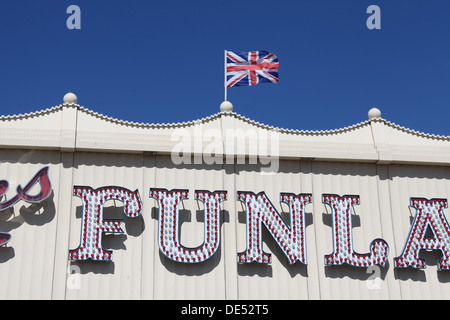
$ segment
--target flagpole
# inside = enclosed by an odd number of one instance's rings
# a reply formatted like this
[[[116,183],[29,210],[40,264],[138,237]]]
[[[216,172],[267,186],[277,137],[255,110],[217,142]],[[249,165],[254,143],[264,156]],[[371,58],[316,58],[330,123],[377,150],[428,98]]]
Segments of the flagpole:
[[[224,61],[224,83],[225,93],[225,97],[224,101],[227,101],[227,83],[226,85],[227,81],[227,50],[225,50]]]

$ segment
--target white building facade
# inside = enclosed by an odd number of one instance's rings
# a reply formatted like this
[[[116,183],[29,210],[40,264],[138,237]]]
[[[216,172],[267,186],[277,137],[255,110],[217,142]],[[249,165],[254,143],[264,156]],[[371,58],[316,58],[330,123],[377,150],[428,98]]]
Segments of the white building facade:
[[[33,113],[0,117],[0,190],[1,194],[0,215],[0,282],[2,299],[325,299],[448,299],[450,295],[450,260],[450,231],[448,227],[450,188],[450,138],[417,132],[394,124],[382,118],[378,110],[370,110],[368,120],[346,128],[326,131],[304,131],[280,129],[257,123],[228,109],[198,121],[172,124],[131,123],[101,115],[79,105],[74,95],[67,95],[62,105]]]

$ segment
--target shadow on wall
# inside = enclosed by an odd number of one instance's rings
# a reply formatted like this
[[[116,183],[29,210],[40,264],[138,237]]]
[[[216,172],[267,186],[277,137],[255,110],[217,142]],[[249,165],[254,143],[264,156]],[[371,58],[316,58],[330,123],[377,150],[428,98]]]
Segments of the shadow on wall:
[[[398,268],[394,269],[394,279],[403,280],[411,280],[421,282],[427,282],[425,270],[410,268]],[[443,257],[441,250],[419,250],[419,257],[426,260],[425,261],[427,268],[430,267],[437,269],[437,261]],[[439,282],[444,283],[450,283],[450,273],[447,271],[437,271],[437,278]]]
[[[324,266],[326,276],[332,278],[342,278],[346,277],[357,280],[365,281],[371,278],[373,270],[367,268],[363,268],[346,265],[341,265],[337,266]],[[397,280],[404,280],[402,281],[411,280],[417,282],[427,282],[425,270],[410,268],[394,268],[394,278]],[[420,250],[419,257],[425,259],[427,267],[437,268],[437,260],[442,259],[442,253],[438,250]],[[437,271],[437,278],[439,282],[444,283],[450,282],[450,273],[445,271]],[[378,276],[384,281],[388,272],[391,267],[388,260],[384,268],[379,268]]]
[[[42,226],[50,222],[54,219],[56,212],[54,201],[54,195],[53,190],[47,199],[37,204],[25,204],[20,207],[18,214],[14,211],[14,207],[12,207],[0,212],[0,220],[1,232],[9,232],[20,227],[25,223],[31,226]],[[6,247],[0,247],[0,263],[6,262],[15,256],[14,246],[10,247],[7,244]]]

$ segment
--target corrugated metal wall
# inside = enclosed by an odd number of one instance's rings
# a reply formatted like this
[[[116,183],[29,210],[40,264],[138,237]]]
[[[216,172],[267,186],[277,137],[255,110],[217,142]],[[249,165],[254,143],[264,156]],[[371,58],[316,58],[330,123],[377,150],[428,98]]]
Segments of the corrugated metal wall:
[[[0,179],[9,181],[10,187],[2,202],[13,196],[17,186],[24,185],[44,166],[49,166],[53,193],[44,203],[32,205],[21,201],[12,208],[0,212],[0,232],[11,232],[13,237],[8,246],[0,248],[0,299],[402,299],[445,299],[450,297],[450,272],[437,271],[436,260],[440,255],[435,252],[422,252],[428,266],[425,270],[393,269],[393,258],[401,255],[415,212],[409,205],[409,197],[450,198],[450,168],[446,167],[282,160],[277,174],[261,174],[259,165],[241,164],[207,165],[174,165],[169,156],[77,152],[2,150]],[[264,229],[263,249],[273,255],[271,265],[237,264],[237,253],[246,249],[245,208],[236,198],[236,191],[265,192],[285,220],[289,222],[289,208],[279,201],[281,192],[312,193],[314,201],[306,206],[306,236],[308,265],[290,264],[276,243]],[[206,262],[190,265],[171,261],[159,252],[157,237],[158,208],[155,200],[148,196],[151,188],[189,189],[189,197],[180,207],[181,241],[184,246],[195,247],[203,243],[203,206],[193,199],[194,190],[227,190],[229,199],[222,203],[221,245],[217,253]],[[121,202],[109,201],[105,204],[104,217],[124,219],[122,226],[125,234],[104,236],[103,248],[114,251],[113,262],[68,261],[68,252],[80,244],[82,200],[72,195],[74,185],[96,188],[113,185],[139,191],[144,205],[143,215],[134,219],[123,216]],[[354,207],[353,218],[354,249],[361,253],[369,252],[369,243],[377,237],[388,241],[390,251],[386,267],[369,269],[346,266],[324,266],[324,255],[333,253],[331,209],[322,203],[321,197],[324,193],[360,195],[361,204]]]

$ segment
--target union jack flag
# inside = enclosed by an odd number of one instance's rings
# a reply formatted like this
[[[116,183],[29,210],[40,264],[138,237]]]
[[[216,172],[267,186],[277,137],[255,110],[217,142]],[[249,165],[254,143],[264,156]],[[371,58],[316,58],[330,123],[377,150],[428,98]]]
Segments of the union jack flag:
[[[279,64],[277,56],[275,54],[264,51],[235,52],[227,51],[227,59],[226,68],[227,80],[226,84],[227,88],[235,86],[250,86],[265,82],[278,83],[278,70]]]

